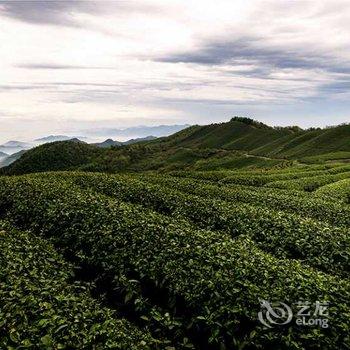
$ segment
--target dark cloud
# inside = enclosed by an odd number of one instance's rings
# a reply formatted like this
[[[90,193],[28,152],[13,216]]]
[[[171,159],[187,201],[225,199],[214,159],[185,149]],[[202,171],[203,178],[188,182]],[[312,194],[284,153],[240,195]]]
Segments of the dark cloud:
[[[85,0],[8,0],[0,1],[0,14],[26,22],[36,24],[46,24],[62,26],[81,27],[81,23],[76,20],[75,14],[79,13],[100,14],[113,12],[120,15],[141,12],[157,11],[149,5],[138,5],[132,1],[109,1],[99,0],[93,1]]]
[[[248,63],[263,63],[281,68],[309,68],[314,67],[315,62],[314,58],[301,57],[295,54],[295,52],[261,46],[263,40],[259,38],[243,38],[236,40],[213,42],[207,44],[197,50],[191,52],[175,54],[158,59],[159,61],[176,63],[180,62],[187,63],[192,63],[208,65],[236,64],[236,61],[241,61]]]
[[[348,81],[337,81],[329,83],[322,85],[319,89],[320,92],[327,94],[332,94],[349,93],[350,91],[350,80]]]
[[[28,1],[7,1],[1,2],[3,9],[1,14],[26,22],[38,24],[49,24],[71,26],[77,26],[76,22],[74,19],[74,12],[91,12],[96,6],[94,2],[88,1],[44,1],[46,0],[32,1]]]
[[[256,38],[246,37],[234,40],[220,41],[210,42],[191,52],[177,53],[155,59],[156,61],[174,63],[190,63],[204,65],[231,65],[233,66],[238,65],[237,61],[258,66],[255,70],[249,71],[239,71],[235,74],[250,76],[262,77],[268,75],[272,69],[304,69],[308,70],[315,69],[320,69],[335,73],[350,73],[350,64],[336,61],[327,54],[322,52],[311,54],[307,52],[307,48],[301,50],[297,47],[288,49],[282,48],[275,48],[264,46],[264,38]],[[232,71],[233,75],[236,72]]]

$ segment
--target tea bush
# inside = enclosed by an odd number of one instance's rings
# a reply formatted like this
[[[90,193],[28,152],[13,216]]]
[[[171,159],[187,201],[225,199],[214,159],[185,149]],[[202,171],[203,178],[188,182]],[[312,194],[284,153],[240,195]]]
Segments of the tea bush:
[[[90,296],[85,286],[79,283],[71,283],[73,275],[73,269],[54,249],[50,243],[27,232],[23,232],[10,228],[8,224],[0,223],[0,349],[81,349],[85,348],[94,349],[132,349],[137,350],[154,349],[159,346],[146,331],[142,331],[125,320],[118,318],[115,311],[105,308]]]
[[[153,292],[162,293],[161,297],[169,309],[168,318],[177,320],[177,324],[169,323],[169,327],[178,327],[178,332],[190,332],[195,342],[201,349],[216,345],[222,349],[242,348],[307,349],[346,349],[349,345],[350,286],[348,281],[323,274],[299,262],[288,259],[278,259],[262,250],[245,234],[235,239],[219,232],[195,229],[186,224],[136,205],[127,204],[87,190],[79,189],[57,177],[28,176],[19,178],[1,178],[0,183],[0,209],[18,226],[29,229],[53,240],[56,245],[76,256],[82,261],[110,273],[117,288],[123,276],[136,278],[141,286],[148,285],[148,295]],[[312,302],[325,300],[329,302],[331,328],[300,327],[293,323],[273,329],[267,329],[258,322],[259,299],[283,301],[292,305],[303,299]],[[141,288],[141,295],[146,290]]]

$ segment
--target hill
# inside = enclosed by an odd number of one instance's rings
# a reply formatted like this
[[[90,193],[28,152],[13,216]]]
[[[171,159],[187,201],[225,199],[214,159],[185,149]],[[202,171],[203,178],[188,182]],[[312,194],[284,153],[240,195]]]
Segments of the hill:
[[[270,127],[247,118],[240,118],[236,117],[225,123],[214,124],[203,126],[194,126],[162,140],[163,144],[174,146],[192,148],[218,148],[230,150],[243,150],[255,155],[271,157],[272,158],[284,158],[299,159],[308,156],[318,155],[342,151],[350,152],[350,125],[343,125],[321,129],[313,129],[303,130],[297,127]]]
[[[300,131],[286,136],[264,145],[252,151],[253,154],[261,154],[272,157],[283,157],[298,159],[306,157],[329,154],[330,155],[335,152],[350,152],[350,125],[340,125],[340,126],[321,129],[313,129],[304,131]]]
[[[297,161],[305,163],[312,163],[350,159],[350,125],[342,125],[330,128],[303,130],[297,127],[272,127],[248,118],[234,117],[229,122],[200,126],[192,126],[170,136],[148,141],[147,140],[127,145],[123,144],[117,148],[99,148],[92,145],[82,144],[78,147],[71,141],[43,145],[27,152],[27,154],[4,171],[10,174],[37,171],[75,169],[97,171],[107,171],[111,172],[129,170],[135,171],[150,170],[174,170],[181,169],[206,170],[283,167]],[[105,144],[115,144],[114,140],[106,140]]]
[[[80,141],[80,142],[69,140],[71,141],[60,141],[44,144],[27,151],[17,160],[8,167],[3,169],[4,173],[18,174],[44,171],[49,170],[66,170],[73,169],[89,162],[98,155],[98,150],[95,146],[89,145]]]
[[[294,133],[290,128],[284,128],[276,129],[248,118],[244,118],[234,117],[229,122],[200,126],[193,126],[169,137],[163,140],[163,144],[167,145],[190,148],[208,148],[234,150],[238,150],[251,151],[266,144]]]

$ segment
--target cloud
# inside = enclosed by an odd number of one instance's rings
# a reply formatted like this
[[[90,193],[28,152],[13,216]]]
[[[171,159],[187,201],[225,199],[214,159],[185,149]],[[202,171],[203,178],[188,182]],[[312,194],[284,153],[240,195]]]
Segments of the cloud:
[[[272,69],[302,69],[306,70],[317,69],[322,69],[336,73],[350,73],[350,65],[348,61],[338,62],[328,54],[320,52],[318,53],[309,53],[307,48],[300,49],[298,46],[286,48],[274,48],[267,45],[261,37],[247,37],[234,40],[225,41],[221,40],[207,43],[204,46],[192,51],[181,53],[176,53],[154,59],[159,62],[178,63],[190,63],[202,65],[228,65],[235,66],[241,64],[242,60],[246,64],[251,64],[259,67],[252,70],[232,71],[233,74],[239,74],[249,76],[266,76]]]
[[[26,22],[34,24],[79,27],[84,25],[77,19],[76,15],[81,14],[100,15],[113,12],[121,14],[126,14],[151,11],[156,9],[148,4],[138,4],[132,1],[110,1],[100,0],[98,1],[84,0],[6,0],[1,2],[0,13],[6,16]]]
[[[334,94],[338,94],[349,93],[350,91],[350,80],[346,81],[338,81],[330,83],[325,84],[320,87],[320,93],[327,94],[325,95]]]
[[[76,26],[76,22],[74,18],[74,12],[89,12],[93,11],[94,3],[89,1],[41,1],[43,0],[35,1],[26,0],[22,1],[8,1],[2,2],[2,10],[0,14],[26,22],[38,24],[49,24],[71,26]]]
[[[24,64],[17,64],[14,66],[18,68],[31,69],[40,69],[63,70],[70,69],[74,70],[85,69],[110,69],[109,67],[95,66],[72,65],[67,64],[49,63],[28,63]]]
[[[244,114],[259,118],[271,117],[270,124],[280,124],[279,119],[283,116],[290,120],[287,124],[306,124],[302,117],[312,118],[314,124],[325,122],[320,116],[331,112],[332,118],[349,118],[350,64],[349,24],[350,8],[349,1],[316,2],[306,1],[282,2],[278,0],[222,0],[215,2],[210,0],[194,1],[177,0],[85,1],[0,1],[0,68],[1,72],[0,103],[3,112],[12,118],[22,117],[34,121],[42,120],[48,129],[55,124],[66,123],[71,118],[77,121],[121,120],[125,122],[134,118],[151,122],[158,118],[183,118],[181,122],[198,123],[224,120],[233,115]]]

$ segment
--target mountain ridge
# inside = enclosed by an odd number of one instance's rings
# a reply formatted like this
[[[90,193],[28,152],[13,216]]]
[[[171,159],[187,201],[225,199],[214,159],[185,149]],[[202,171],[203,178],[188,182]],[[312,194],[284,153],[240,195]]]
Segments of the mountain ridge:
[[[240,118],[236,117],[227,122],[207,125],[203,126],[195,125],[169,136],[112,148],[100,148],[95,145],[81,143],[77,150],[72,141],[60,141],[42,145],[26,152],[25,155],[3,170],[6,174],[14,174],[26,172],[75,169],[93,171],[128,171],[157,170],[196,169],[219,169],[249,167],[266,167],[279,166],[296,161],[307,162],[318,162],[322,157],[322,160],[350,159],[350,125],[341,125],[330,128],[305,130],[295,127],[272,127],[248,118]],[[45,165],[41,164],[38,159],[45,160]]]

